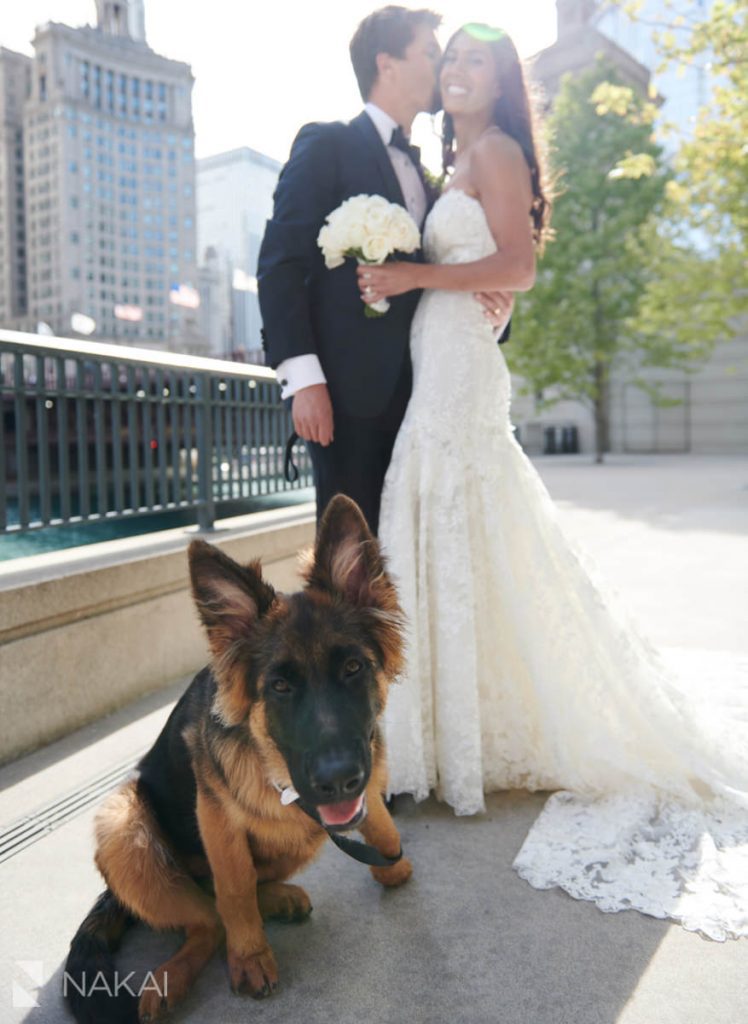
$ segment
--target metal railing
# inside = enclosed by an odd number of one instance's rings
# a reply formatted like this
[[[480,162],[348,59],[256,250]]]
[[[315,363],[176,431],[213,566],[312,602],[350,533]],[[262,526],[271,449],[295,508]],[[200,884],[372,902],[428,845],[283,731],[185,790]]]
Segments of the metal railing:
[[[49,526],[126,518],[169,510],[195,509],[201,528],[212,526],[221,505],[312,485],[311,467],[303,445],[293,447],[299,477],[291,484],[284,477],[285,446],[292,429],[290,414],[282,403],[274,373],[267,368],[128,347],[33,335],[0,330],[0,534]]]

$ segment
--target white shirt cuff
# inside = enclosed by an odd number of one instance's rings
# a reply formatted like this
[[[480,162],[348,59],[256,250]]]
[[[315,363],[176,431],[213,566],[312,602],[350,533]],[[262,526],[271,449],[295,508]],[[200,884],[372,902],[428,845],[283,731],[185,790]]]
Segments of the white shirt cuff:
[[[326,384],[326,378],[316,354],[312,353],[283,360],[276,368],[276,375],[281,387],[281,397],[285,399],[290,397],[303,388],[318,384]]]

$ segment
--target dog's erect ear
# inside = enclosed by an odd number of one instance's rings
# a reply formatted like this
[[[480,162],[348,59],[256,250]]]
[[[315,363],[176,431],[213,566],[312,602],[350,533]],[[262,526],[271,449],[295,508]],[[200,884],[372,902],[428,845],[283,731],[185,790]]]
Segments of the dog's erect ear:
[[[275,590],[262,579],[259,562],[253,562],[244,568],[216,547],[201,540],[195,540],[190,545],[188,553],[193,595],[198,612],[207,631],[213,656],[222,657],[236,641],[245,640],[251,635],[252,628],[259,618],[266,613],[275,600]]]
[[[375,607],[395,611],[398,605],[394,588],[386,573],[378,542],[373,536],[358,505],[348,497],[337,495],[329,503],[324,513],[319,527],[313,561],[307,573],[309,584],[338,592],[356,607]]]

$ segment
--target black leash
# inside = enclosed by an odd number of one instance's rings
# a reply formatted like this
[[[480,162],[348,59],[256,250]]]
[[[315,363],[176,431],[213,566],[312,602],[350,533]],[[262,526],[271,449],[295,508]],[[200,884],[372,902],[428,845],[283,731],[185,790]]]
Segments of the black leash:
[[[325,830],[335,845],[345,853],[357,861],[372,867],[390,867],[400,861],[403,855],[402,848],[396,857],[388,857],[382,854],[371,845],[355,840],[350,839],[333,831],[326,826],[316,811],[308,807],[298,799],[297,806],[302,810]]]
[[[295,444],[299,439],[299,435],[293,430],[286,442],[284,464],[284,476],[287,482],[294,483],[298,480],[299,474],[298,468],[293,460],[293,448]]]

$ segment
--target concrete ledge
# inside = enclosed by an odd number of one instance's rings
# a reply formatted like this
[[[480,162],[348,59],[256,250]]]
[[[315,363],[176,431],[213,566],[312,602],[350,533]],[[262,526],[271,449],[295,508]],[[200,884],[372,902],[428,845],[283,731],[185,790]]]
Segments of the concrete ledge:
[[[202,535],[196,528],[168,531],[16,560],[0,566],[0,763],[37,747],[200,668],[207,661],[207,648],[189,593],[185,550],[190,540],[199,535],[218,545],[239,562],[260,557],[270,583],[284,591],[298,588],[297,552],[314,540],[314,505],[307,504],[221,521],[214,530]]]

